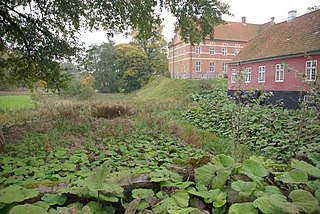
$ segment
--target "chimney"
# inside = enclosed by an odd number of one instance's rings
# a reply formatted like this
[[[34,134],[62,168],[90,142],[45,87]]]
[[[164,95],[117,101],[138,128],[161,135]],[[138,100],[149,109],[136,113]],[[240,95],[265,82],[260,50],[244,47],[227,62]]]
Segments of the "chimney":
[[[245,26],[246,22],[246,17],[242,17],[242,24],[244,24]]]
[[[288,12],[288,16],[287,21],[288,22],[294,19],[294,17],[295,19],[297,15],[297,11],[296,10],[292,10]]]
[[[271,17],[271,22],[274,23],[275,21],[275,17]]]

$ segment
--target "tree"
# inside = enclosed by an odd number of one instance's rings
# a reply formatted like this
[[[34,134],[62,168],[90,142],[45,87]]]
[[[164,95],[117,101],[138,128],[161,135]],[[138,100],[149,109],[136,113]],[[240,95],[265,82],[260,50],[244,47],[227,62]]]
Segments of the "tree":
[[[143,51],[141,47],[137,45],[127,44],[120,44],[115,47],[116,59],[115,63],[118,87],[121,92],[130,92],[138,89],[147,83],[150,77],[150,74],[147,69],[147,63],[146,65],[147,55]]]
[[[213,36],[213,27],[223,22],[221,16],[228,13],[228,5],[215,0],[182,0],[178,1],[174,0],[143,0],[139,1],[133,0],[72,0],[64,1],[48,0],[44,1],[34,0],[8,0],[0,2],[0,81],[23,82],[30,86],[37,80],[42,79],[51,85],[58,87],[55,80],[60,77],[59,62],[71,57],[78,53],[79,49],[78,33],[83,29],[94,29],[103,28],[110,37],[115,33],[125,31],[130,27],[138,30],[142,38],[148,38],[152,32],[152,29],[155,23],[160,23],[159,15],[154,8],[158,7],[162,10],[167,10],[172,12],[177,19],[176,28],[185,40],[190,40],[191,43],[198,43],[208,35]]]
[[[95,83],[95,88],[102,92],[106,93],[110,93],[118,92],[118,87],[116,81],[115,55],[114,50],[114,42],[110,41],[107,43],[103,43],[97,47],[97,45],[91,46],[87,53],[87,55],[83,63],[86,71],[92,73],[96,80]]]
[[[167,53],[167,42],[163,36],[162,34],[163,26],[157,24],[153,26],[152,32],[149,38],[146,39],[142,37],[138,31],[132,31],[131,34],[133,38],[133,43],[136,44],[140,45],[143,49],[147,56],[147,65],[149,73],[155,75],[153,74],[160,75],[164,75],[166,74],[168,70]]]

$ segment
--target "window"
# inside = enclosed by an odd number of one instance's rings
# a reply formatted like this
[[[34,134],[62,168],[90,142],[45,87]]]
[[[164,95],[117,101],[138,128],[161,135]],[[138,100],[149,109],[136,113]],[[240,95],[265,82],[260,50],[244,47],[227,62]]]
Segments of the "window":
[[[239,54],[240,50],[240,48],[235,48],[234,50],[234,54],[237,55]]]
[[[245,83],[250,83],[251,81],[251,70],[253,69],[249,68],[246,68],[245,73]]]
[[[311,103],[312,99],[312,96],[310,95],[304,95],[303,98],[303,102],[306,103]]]
[[[227,48],[222,48],[222,55],[227,55]]]
[[[210,62],[209,65],[209,70],[210,72],[214,72],[215,70],[215,63],[214,62]]]
[[[308,81],[314,81],[316,80],[317,68],[317,60],[313,60],[311,61],[306,61],[305,80],[306,79]]]
[[[214,47],[210,47],[209,50],[209,54],[213,55],[214,53],[215,55],[215,48]]]
[[[226,73],[227,69],[227,64],[226,63],[222,63],[222,72],[225,73]]]
[[[195,71],[197,72],[201,72],[201,62],[196,62],[195,65]]]
[[[235,83],[236,81],[237,69],[232,69],[231,78],[231,83]]]
[[[183,71],[186,72],[186,68],[187,68],[186,62],[184,62],[183,67]]]
[[[258,71],[258,82],[265,82],[265,75],[266,67],[264,66],[259,66]]]
[[[200,54],[201,50],[201,49],[198,45],[195,50],[196,54]]]
[[[275,82],[283,82],[284,80],[284,64],[276,64],[275,80]]]

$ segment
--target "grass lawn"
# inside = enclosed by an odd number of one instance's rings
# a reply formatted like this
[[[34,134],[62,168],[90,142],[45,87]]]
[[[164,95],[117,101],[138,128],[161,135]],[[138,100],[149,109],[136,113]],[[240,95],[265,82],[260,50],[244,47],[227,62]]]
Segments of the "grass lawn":
[[[22,108],[28,108],[33,106],[32,101],[30,96],[26,95],[21,95],[19,96],[0,96],[0,109],[6,109],[6,110]]]

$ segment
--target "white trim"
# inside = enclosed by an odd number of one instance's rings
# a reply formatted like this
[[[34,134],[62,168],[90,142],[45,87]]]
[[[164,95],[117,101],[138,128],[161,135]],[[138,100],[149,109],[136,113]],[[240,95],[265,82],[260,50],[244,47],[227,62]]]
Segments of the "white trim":
[[[201,67],[201,61],[196,61],[195,64],[195,72],[197,73],[201,72]],[[199,69],[197,72],[197,66]],[[196,64],[199,63],[200,63],[199,65]]]
[[[237,69],[232,69],[231,72],[231,79],[230,77],[231,83],[236,83],[236,76],[238,72]]]
[[[258,83],[262,83],[265,82],[266,76],[266,66],[259,66],[258,67]],[[264,80],[259,80],[260,75],[260,67],[262,68],[263,67],[264,67],[263,73],[264,75]]]
[[[211,73],[215,72],[215,62],[211,61],[210,63],[209,61],[209,72]],[[213,67],[213,69],[211,72],[211,68]],[[211,66],[212,64],[213,62],[213,66]]]
[[[220,61],[230,61],[233,59],[229,59],[213,58],[194,58],[196,57],[190,58],[191,57],[182,59],[179,60],[169,61],[169,65],[170,64],[183,61],[192,59],[193,60],[208,60],[215,61],[213,60]]]
[[[275,75],[275,82],[284,82],[284,69],[285,71],[284,64],[282,63],[280,64],[276,64]],[[283,75],[283,79],[277,80],[277,70],[278,72],[277,67],[279,65],[282,67],[279,69],[280,70],[278,71],[283,73],[282,77]],[[279,76],[280,78],[280,75]]]
[[[252,77],[252,68],[251,67],[247,67],[245,70],[245,83],[251,83]],[[251,78],[246,78],[249,77]],[[248,79],[250,80],[247,80]]]
[[[211,44],[207,43],[208,44],[201,44],[197,46],[204,47],[224,47],[229,48],[227,47],[233,48],[237,48],[241,49],[245,47],[243,46],[238,46],[234,45],[230,46],[222,45]],[[168,50],[168,54],[169,52],[173,52],[173,51],[184,47],[187,46],[195,47],[196,46],[192,46],[189,44],[184,44],[184,45],[177,47],[173,48],[175,49]]]
[[[316,81],[317,77],[317,60],[308,60],[307,62],[306,60],[305,67],[305,81],[310,82],[312,82]],[[312,77],[313,69],[315,69],[315,78],[313,79],[310,78],[311,75]],[[309,77],[307,77],[307,69],[309,69],[310,69]],[[311,66],[308,68],[307,65],[308,62],[311,63]],[[314,63],[315,61],[315,66],[312,66],[313,61]]]

